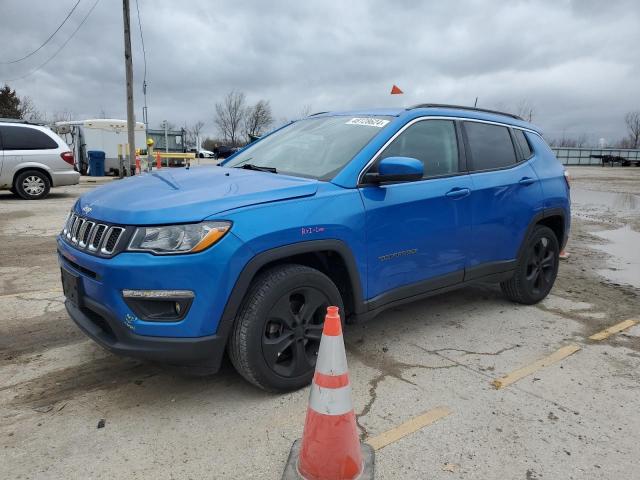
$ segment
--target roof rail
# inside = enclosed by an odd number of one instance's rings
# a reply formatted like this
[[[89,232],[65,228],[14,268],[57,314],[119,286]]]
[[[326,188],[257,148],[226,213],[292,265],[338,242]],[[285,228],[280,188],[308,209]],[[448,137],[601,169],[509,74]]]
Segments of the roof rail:
[[[523,120],[523,118],[517,115],[510,113],[487,109],[475,107],[464,106],[444,104],[427,103],[423,104],[417,104],[406,109],[409,110],[420,108],[441,108],[456,109],[476,111],[481,112],[502,115],[510,117],[519,120]]]

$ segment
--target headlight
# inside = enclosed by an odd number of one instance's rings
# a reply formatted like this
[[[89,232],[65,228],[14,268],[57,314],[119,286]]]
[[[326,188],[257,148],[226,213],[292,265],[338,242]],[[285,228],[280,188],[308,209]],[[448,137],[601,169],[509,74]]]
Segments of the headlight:
[[[220,222],[206,221],[196,224],[144,227],[137,228],[128,246],[128,251],[146,251],[158,254],[168,254],[191,253],[199,252],[211,246],[221,239],[231,227],[231,222]]]

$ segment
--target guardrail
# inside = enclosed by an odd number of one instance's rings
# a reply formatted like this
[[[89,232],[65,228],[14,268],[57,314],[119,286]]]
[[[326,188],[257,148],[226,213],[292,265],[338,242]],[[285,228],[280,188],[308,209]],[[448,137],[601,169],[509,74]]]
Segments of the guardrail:
[[[640,166],[640,149],[624,149],[602,148],[586,148],[564,147],[552,147],[553,152],[563,165],[601,165],[619,163],[622,165],[636,165]]]

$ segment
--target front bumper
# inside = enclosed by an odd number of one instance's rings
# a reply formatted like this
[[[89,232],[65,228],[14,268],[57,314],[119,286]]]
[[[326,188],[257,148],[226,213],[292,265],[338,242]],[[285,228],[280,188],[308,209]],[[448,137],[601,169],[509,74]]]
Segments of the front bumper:
[[[225,347],[226,339],[216,335],[195,338],[165,337],[153,337],[136,335],[110,314],[108,310],[89,298],[83,296],[80,307],[67,300],[65,306],[70,316],[79,328],[88,336],[104,348],[116,354],[178,365],[211,365],[213,370],[217,370],[220,364]]]
[[[121,252],[110,259],[91,255],[73,247],[58,236],[58,258],[60,267],[77,278],[77,292],[72,301],[67,299],[66,308],[74,322],[90,337],[105,348],[118,354],[175,364],[193,364],[206,362],[209,367],[218,367],[223,355],[229,326],[221,327],[221,319],[237,277],[251,255],[243,242],[229,232],[215,247],[196,254],[168,256],[156,256],[146,253]],[[194,293],[193,300],[185,315],[177,321],[155,321],[139,318],[123,296],[123,291],[128,290],[187,290]]]

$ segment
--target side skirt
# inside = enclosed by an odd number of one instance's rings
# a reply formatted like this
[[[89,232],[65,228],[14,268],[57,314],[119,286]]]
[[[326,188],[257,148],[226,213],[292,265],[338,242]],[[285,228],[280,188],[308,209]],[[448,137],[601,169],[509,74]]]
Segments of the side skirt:
[[[513,276],[517,261],[515,260],[488,263],[469,269],[451,273],[421,282],[397,288],[366,301],[365,302],[365,312],[351,317],[349,323],[362,323],[374,318],[385,310],[404,304],[413,302],[478,283],[497,283],[507,280]]]

